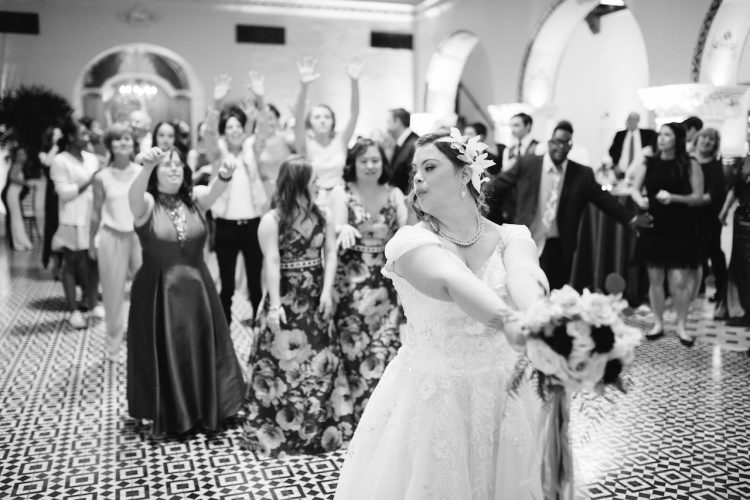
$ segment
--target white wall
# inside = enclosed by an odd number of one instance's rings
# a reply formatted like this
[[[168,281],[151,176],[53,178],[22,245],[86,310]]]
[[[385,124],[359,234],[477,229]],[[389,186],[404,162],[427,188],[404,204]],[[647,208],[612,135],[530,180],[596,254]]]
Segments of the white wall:
[[[9,59],[18,63],[12,83],[43,84],[67,97],[72,97],[74,85],[85,65],[100,53],[114,46],[131,43],[150,43],[168,48],[183,57],[194,70],[204,93],[209,97],[216,74],[227,73],[233,78],[234,90],[230,97],[242,96],[248,70],[252,68],[265,74],[268,100],[276,104],[284,115],[289,115],[289,105],[293,105],[299,87],[295,62],[308,54],[317,57],[322,78],[311,87],[310,101],[329,103],[336,113],[338,122],[343,124],[349,116],[349,82],[343,67],[350,56],[357,54],[365,58],[366,68],[361,80],[362,105],[357,133],[366,133],[384,126],[387,108],[398,107],[413,108],[413,53],[408,50],[370,48],[370,30],[411,33],[412,23],[373,19],[354,19],[307,17],[285,14],[254,13],[240,6],[230,7],[197,3],[152,0],[143,4],[158,16],[158,22],[146,27],[133,27],[118,19],[132,7],[132,3],[107,0],[79,0],[53,1],[39,0],[0,0],[0,9],[39,13],[41,35],[8,35]],[[286,42],[284,46],[235,43],[235,24],[255,24],[286,27]]]
[[[642,105],[636,91],[647,86],[649,81],[646,48],[643,43],[637,23],[630,11],[621,11],[601,18],[600,34],[593,34],[586,23],[582,21],[569,41],[560,65],[554,99],[556,107],[555,120],[566,119],[572,122],[575,130],[574,141],[588,150],[593,166],[598,166],[600,160],[607,152],[615,132],[623,128],[627,114],[632,111],[641,112],[641,127],[648,126],[648,115]],[[547,128],[546,133],[538,137],[546,139],[552,130]],[[540,125],[536,133],[543,133]]]

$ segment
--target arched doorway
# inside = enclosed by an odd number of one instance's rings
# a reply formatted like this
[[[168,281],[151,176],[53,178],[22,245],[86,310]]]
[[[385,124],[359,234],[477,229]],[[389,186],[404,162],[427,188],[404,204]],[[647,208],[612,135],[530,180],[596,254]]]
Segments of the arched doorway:
[[[431,58],[427,71],[424,111],[440,125],[455,125],[458,111],[469,120],[480,120],[492,125],[490,118],[485,109],[488,104],[492,102],[493,89],[491,80],[488,76],[489,58],[481,46],[478,36],[470,31],[461,30],[453,33],[444,38]]]
[[[164,120],[180,119],[190,124],[195,117],[202,116],[204,105],[200,85],[191,68],[183,58],[166,48],[148,44],[131,44],[114,47],[100,54],[89,62],[80,75],[74,91],[74,104],[81,113],[99,120],[105,124],[113,121],[126,120],[134,109],[145,109],[155,123]]]
[[[521,100],[535,107],[535,136],[545,140],[558,119],[567,119],[573,123],[575,130],[575,142],[587,151],[591,166],[597,167],[605,156],[616,130],[623,128],[627,114],[632,111],[642,112],[642,126],[648,126],[646,111],[637,94],[638,89],[649,86],[649,74],[646,46],[636,19],[630,11],[622,6],[608,9],[597,0],[562,0],[549,14],[541,26],[528,51],[520,85]]]

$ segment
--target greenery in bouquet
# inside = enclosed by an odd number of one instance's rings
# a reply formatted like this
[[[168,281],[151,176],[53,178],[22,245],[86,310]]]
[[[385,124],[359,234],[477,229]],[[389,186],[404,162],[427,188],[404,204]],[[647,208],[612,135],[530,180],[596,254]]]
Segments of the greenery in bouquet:
[[[607,386],[611,386],[625,393],[625,385],[622,377],[634,360],[635,350],[641,339],[641,331],[624,323],[622,312],[628,305],[619,295],[605,295],[584,290],[583,295],[567,285],[561,289],[552,291],[549,297],[535,304],[522,314],[521,320],[527,333],[526,357],[520,360],[511,384],[511,391],[515,393],[521,381],[531,368],[531,376],[537,380],[537,386],[540,397],[544,400],[551,390],[562,389],[573,393],[585,391],[603,394]]]

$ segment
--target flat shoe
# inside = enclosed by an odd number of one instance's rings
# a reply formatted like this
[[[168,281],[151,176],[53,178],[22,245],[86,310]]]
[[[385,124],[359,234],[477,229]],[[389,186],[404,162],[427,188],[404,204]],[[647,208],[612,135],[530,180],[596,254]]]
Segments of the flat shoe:
[[[646,340],[647,340],[651,341],[656,340],[664,336],[665,333],[663,329],[660,330],[656,332],[652,333],[650,333],[645,335]]]
[[[693,346],[695,342],[695,338],[693,337],[685,338],[681,336],[678,333],[678,338],[681,344],[687,347],[691,347]]]

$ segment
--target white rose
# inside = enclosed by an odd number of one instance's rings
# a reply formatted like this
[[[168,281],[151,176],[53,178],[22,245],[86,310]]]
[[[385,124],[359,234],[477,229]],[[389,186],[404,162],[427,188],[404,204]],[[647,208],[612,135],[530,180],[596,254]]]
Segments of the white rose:
[[[526,345],[526,353],[533,366],[541,372],[547,375],[556,375],[561,369],[565,361],[562,357],[551,349],[544,341],[537,339],[530,339]]]
[[[563,369],[569,375],[570,379],[576,382],[576,387],[590,391],[594,391],[596,387],[602,380],[608,359],[607,355],[597,354],[593,356],[588,356],[572,355]]]
[[[554,319],[562,316],[562,310],[557,306],[545,300],[540,300],[531,305],[525,312],[523,315],[523,322],[531,332],[539,332]]]
[[[587,322],[598,327],[605,325],[611,325],[619,319],[620,310],[614,305],[614,301],[609,297],[598,293],[592,293],[586,289],[581,297],[580,303],[581,309],[581,317]]]
[[[589,353],[594,349],[595,345],[591,335],[591,328],[589,324],[583,321],[577,320],[566,323],[566,332],[573,340],[573,350],[584,353]]]
[[[580,296],[576,290],[569,285],[565,285],[560,289],[551,291],[549,299],[551,303],[559,307],[565,317],[571,318],[579,314],[581,309],[580,302]]]

